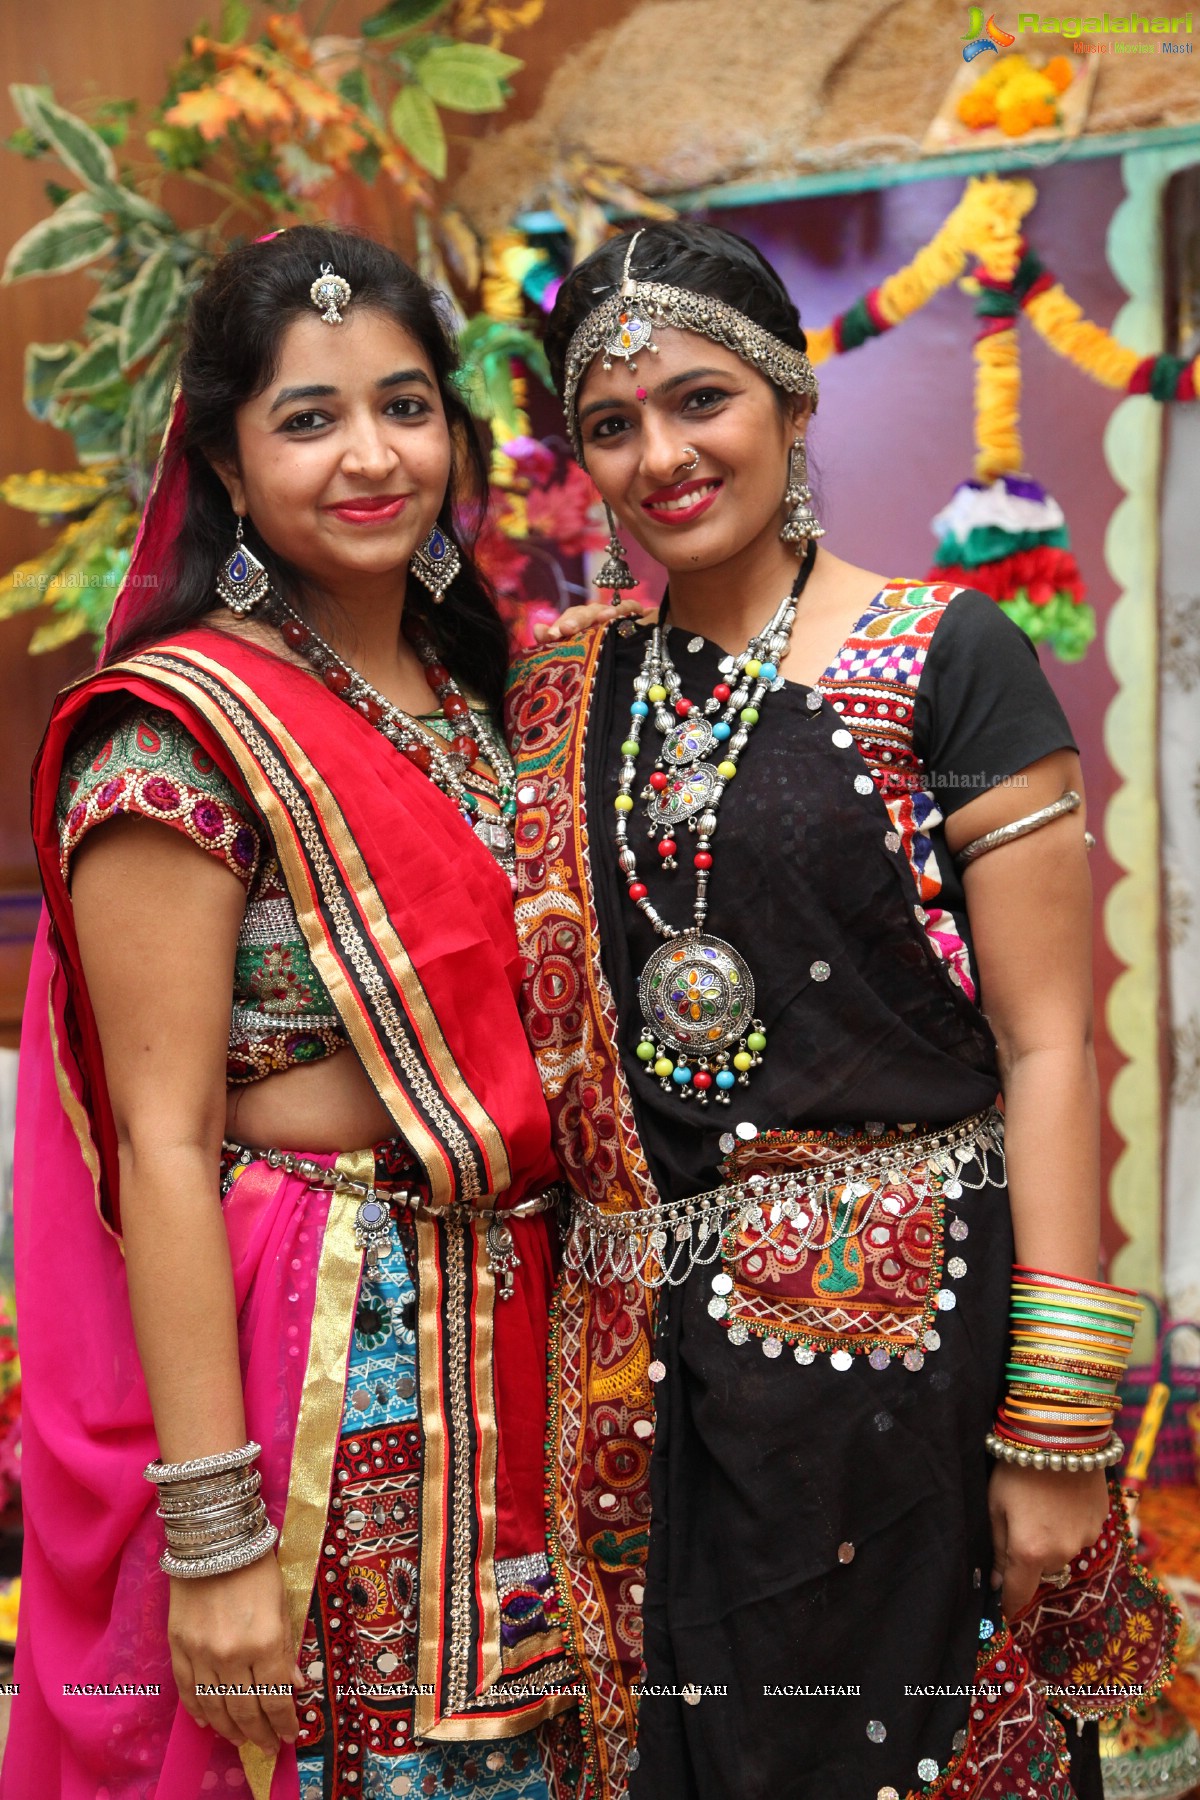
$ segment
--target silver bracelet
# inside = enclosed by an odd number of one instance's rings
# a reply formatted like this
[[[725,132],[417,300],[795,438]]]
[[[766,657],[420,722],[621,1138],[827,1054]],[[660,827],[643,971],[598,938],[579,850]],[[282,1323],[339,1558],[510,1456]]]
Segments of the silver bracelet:
[[[1066,790],[1059,799],[1025,817],[991,831],[968,843],[954,858],[955,863],[961,867],[994,849],[1039,829],[1059,817],[1078,809],[1082,802],[1081,797],[1075,790]]]
[[[240,1448],[178,1463],[167,1464],[158,1459],[151,1462],[144,1471],[144,1478],[156,1485],[164,1483],[186,1482],[243,1468],[253,1461],[261,1452],[261,1445],[251,1441]]]
[[[194,1490],[188,1489],[179,1490],[172,1486],[164,1485],[158,1491],[158,1516],[167,1517],[182,1516],[203,1510],[210,1506],[221,1505],[252,1497],[261,1490],[261,1477],[256,1470],[250,1477],[224,1485],[214,1482]]]
[[[221,1553],[197,1559],[178,1559],[168,1551],[159,1558],[159,1567],[168,1575],[185,1579],[193,1579],[232,1572],[259,1559],[272,1549],[279,1536],[278,1529],[269,1523],[261,1532],[241,1546]]]
[[[1121,1439],[1114,1433],[1103,1448],[1090,1451],[1074,1452],[1035,1450],[989,1432],[985,1440],[987,1450],[995,1458],[1017,1466],[1057,1472],[1085,1473],[1112,1466],[1120,1460],[1124,1449]]]

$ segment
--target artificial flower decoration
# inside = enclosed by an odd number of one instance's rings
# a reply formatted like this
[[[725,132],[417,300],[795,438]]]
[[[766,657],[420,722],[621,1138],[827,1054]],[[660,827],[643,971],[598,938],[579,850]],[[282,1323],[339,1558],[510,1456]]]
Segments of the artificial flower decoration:
[[[1033,129],[1057,126],[1061,121],[1057,100],[1072,82],[1074,72],[1067,57],[1055,56],[1042,68],[1035,67],[1023,53],[1015,52],[999,59],[959,98],[956,109],[959,120],[972,129],[999,129],[1009,137],[1021,137]]]

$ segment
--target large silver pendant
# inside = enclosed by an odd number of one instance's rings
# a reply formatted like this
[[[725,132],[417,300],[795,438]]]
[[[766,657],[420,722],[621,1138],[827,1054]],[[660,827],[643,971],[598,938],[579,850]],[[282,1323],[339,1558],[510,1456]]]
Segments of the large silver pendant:
[[[515,864],[514,835],[501,818],[489,815],[479,815],[473,821],[473,829],[478,839],[502,867],[511,872]]]
[[[664,740],[661,755],[663,763],[668,767],[682,768],[700,761],[713,750],[716,742],[712,726],[706,719],[701,717],[685,721],[673,729]]]
[[[669,779],[665,788],[653,793],[647,805],[647,813],[652,825],[670,828],[709,808],[721,777],[713,765],[701,762],[684,769]]]
[[[696,1060],[714,1058],[744,1037],[752,1025],[755,997],[754,982],[746,962],[730,944],[708,933],[689,932],[658,947],[643,968],[639,983],[639,1000],[649,1034],[661,1043]]]

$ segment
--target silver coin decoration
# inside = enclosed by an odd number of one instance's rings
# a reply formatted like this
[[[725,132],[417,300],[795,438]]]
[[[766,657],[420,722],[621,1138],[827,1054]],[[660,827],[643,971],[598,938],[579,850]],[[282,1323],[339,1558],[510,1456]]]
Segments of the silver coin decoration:
[[[832,744],[839,748],[849,748],[854,742],[853,735],[848,729],[840,728],[832,733]]]
[[[924,1333],[922,1341],[926,1352],[935,1352],[941,1347],[941,1338],[937,1330],[931,1327]]]
[[[710,1299],[707,1310],[714,1319],[721,1319],[728,1313],[728,1301],[719,1294]]]
[[[966,1221],[957,1217],[950,1222],[948,1229],[950,1237],[956,1241],[960,1242],[966,1239],[969,1234],[969,1228]]]
[[[822,982],[828,979],[831,973],[830,965],[826,961],[819,959],[811,963],[809,972],[812,980]]]
[[[702,636],[693,636],[688,642],[686,647],[689,653],[695,654],[703,649],[705,641]]]
[[[866,1727],[866,1734],[872,1743],[881,1743],[886,1739],[887,1733],[885,1725],[880,1720],[870,1720]]]
[[[956,1256],[949,1259],[947,1266],[947,1272],[952,1279],[959,1279],[967,1273],[967,1265],[964,1259]]]
[[[935,1779],[939,1773],[939,1765],[935,1759],[929,1758],[922,1758],[917,1765],[917,1775],[924,1782],[929,1782]]]
[[[961,1183],[953,1179],[943,1183],[942,1193],[945,1198],[952,1200],[960,1199],[963,1191]]]
[[[921,1350],[914,1348],[908,1350],[903,1357],[904,1367],[911,1372],[918,1372],[924,1367],[924,1355]]]
[[[891,1358],[886,1349],[877,1345],[870,1353],[868,1359],[870,1366],[877,1371],[885,1370],[889,1365]]]
[[[832,1367],[839,1372],[845,1372],[852,1367],[854,1358],[852,1354],[844,1350],[837,1350],[830,1354],[830,1362]]]
[[[719,1140],[719,1147],[724,1155],[729,1155],[735,1149],[736,1141],[732,1133],[727,1132],[722,1134]]]
[[[764,1356],[770,1359],[778,1358],[782,1354],[783,1344],[778,1338],[769,1337],[763,1340],[762,1347]]]
[[[935,1302],[938,1309],[944,1311],[954,1310],[956,1303],[956,1294],[951,1290],[943,1288],[938,1291]]]
[[[747,1326],[741,1321],[736,1321],[729,1327],[728,1334],[729,1341],[733,1344],[739,1346],[743,1345],[748,1341],[749,1333]]]
[[[807,1345],[799,1344],[794,1347],[793,1353],[795,1361],[802,1366],[810,1366],[815,1360],[815,1351]]]
[[[711,1285],[713,1292],[719,1295],[727,1295],[732,1291],[734,1283],[732,1278],[726,1271],[721,1271],[713,1277]]]
[[[855,791],[861,795],[867,795],[873,792],[874,784],[869,775],[857,775],[854,782]]]
[[[737,1138],[745,1142],[752,1142],[758,1135],[757,1127],[748,1121],[744,1121],[735,1126],[735,1131]]]
[[[806,697],[805,703],[808,710],[814,712],[819,711],[823,703],[822,696],[814,690],[810,690]]]

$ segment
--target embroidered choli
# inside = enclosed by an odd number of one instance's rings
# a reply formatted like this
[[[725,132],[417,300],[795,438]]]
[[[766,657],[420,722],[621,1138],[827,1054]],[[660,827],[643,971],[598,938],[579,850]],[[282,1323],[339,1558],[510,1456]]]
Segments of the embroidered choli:
[[[91,829],[118,815],[133,815],[167,824],[225,864],[246,889],[246,905],[237,942],[226,1074],[229,1085],[249,1084],[267,1075],[335,1054],[348,1040],[330,996],[313,965],[272,845],[254,811],[172,713],[136,704],[123,710],[107,727],[87,737],[68,758],[59,791],[60,865],[67,880],[71,856]]]
[[[228,1085],[246,1085],[274,1073],[333,1055],[350,1041],[332,1000],[313,963],[271,841],[253,808],[172,713],[136,703],[81,741],[66,761],[58,798],[60,866],[67,881],[71,856],[88,832],[111,818],[126,814],[155,820],[179,831],[230,869],[246,890],[246,906],[237,941],[226,1073]],[[421,722],[448,738],[451,729],[440,713]]]

